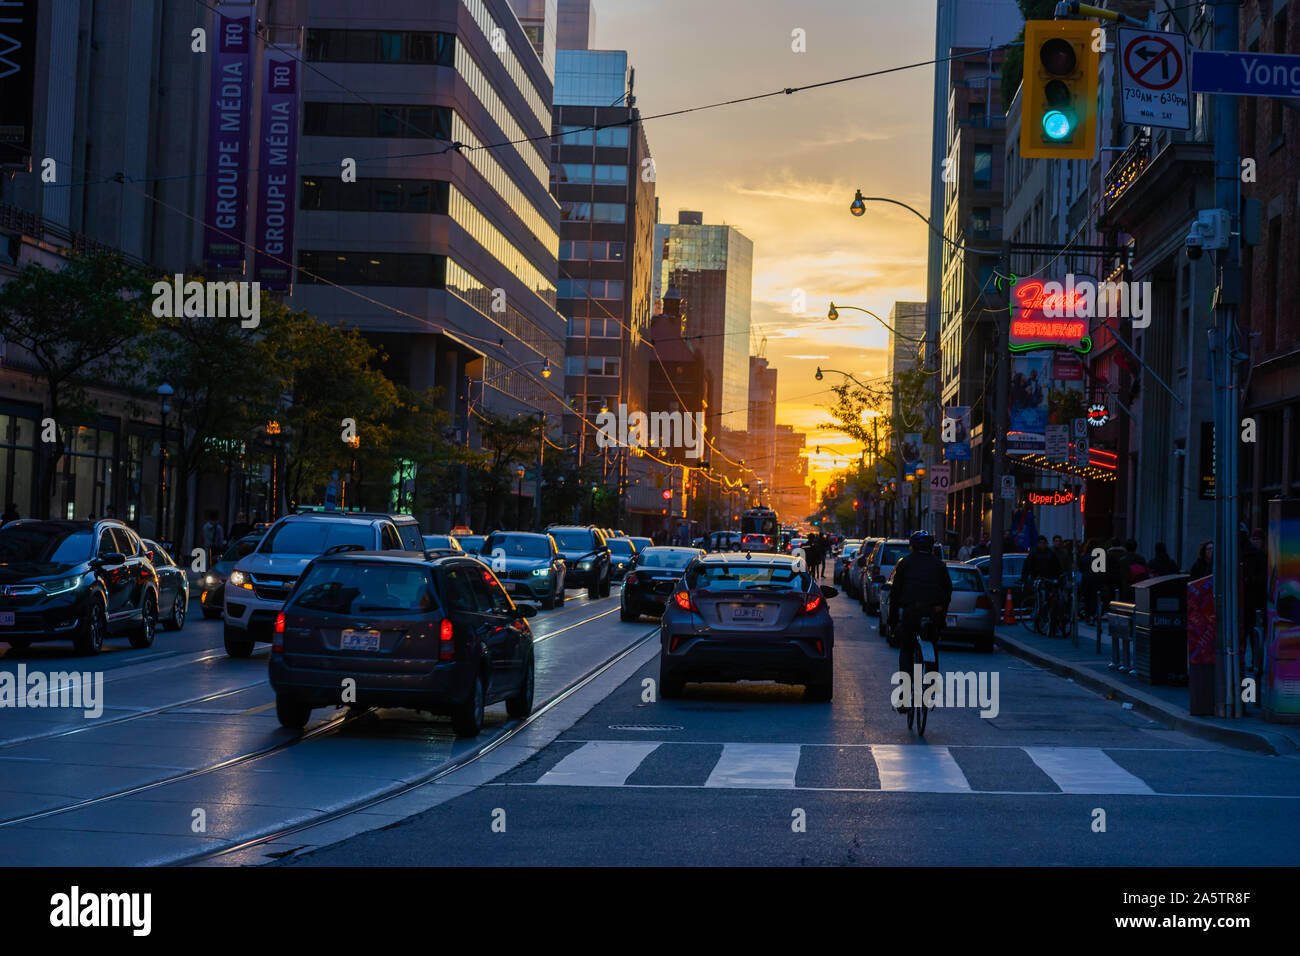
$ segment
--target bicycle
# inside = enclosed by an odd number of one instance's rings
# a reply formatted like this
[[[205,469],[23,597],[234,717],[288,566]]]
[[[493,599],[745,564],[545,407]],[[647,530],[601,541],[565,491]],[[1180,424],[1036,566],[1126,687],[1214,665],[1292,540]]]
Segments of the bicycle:
[[[1029,630],[1041,635],[1051,637],[1068,635],[1070,628],[1070,612],[1069,603],[1064,597],[1065,589],[1060,579],[1054,580],[1041,577],[1035,579],[1033,589],[1026,608],[1027,612],[1022,622]]]
[[[933,616],[929,614],[923,614],[919,621],[916,633],[912,639],[912,668],[909,677],[914,680],[919,665],[922,676],[928,673],[938,671],[937,652],[937,632]],[[933,709],[933,705],[926,705],[924,699],[924,682],[919,686],[914,682],[911,687],[910,704],[906,711],[908,729],[915,729],[919,737],[924,737],[929,711]]]

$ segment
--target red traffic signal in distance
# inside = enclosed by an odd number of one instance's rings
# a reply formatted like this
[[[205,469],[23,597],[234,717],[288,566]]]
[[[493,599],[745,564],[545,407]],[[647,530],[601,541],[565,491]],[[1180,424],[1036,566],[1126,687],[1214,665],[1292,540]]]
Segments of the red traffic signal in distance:
[[[853,502],[853,506],[855,509],[859,508],[860,504],[860,503],[856,498]]]
[[[662,492],[662,496],[664,500],[671,500],[673,493],[671,489],[666,489]]]

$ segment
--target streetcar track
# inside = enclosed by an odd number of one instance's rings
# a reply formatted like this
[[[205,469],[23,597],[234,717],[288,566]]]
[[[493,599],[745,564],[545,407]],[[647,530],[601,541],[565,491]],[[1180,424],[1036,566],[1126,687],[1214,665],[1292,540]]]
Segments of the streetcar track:
[[[656,637],[659,629],[655,627],[607,660],[589,669],[522,720],[508,722],[496,736],[481,746],[470,750],[411,780],[401,782],[344,807],[318,814],[309,819],[218,849],[200,851],[165,864],[171,866],[189,866],[280,840],[297,833],[327,824],[397,798],[434,783],[476,761],[511,739],[549,711]]]

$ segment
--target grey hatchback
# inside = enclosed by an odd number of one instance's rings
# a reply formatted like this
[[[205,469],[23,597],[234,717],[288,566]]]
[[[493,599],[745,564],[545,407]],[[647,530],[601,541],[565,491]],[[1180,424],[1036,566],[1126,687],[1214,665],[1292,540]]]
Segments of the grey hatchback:
[[[771,680],[805,686],[805,699],[824,702],[832,698],[834,628],[826,601],[838,593],[835,587],[819,586],[810,575],[802,558],[772,553],[724,553],[703,556],[691,563],[667,604],[661,621],[660,692],[665,699],[680,696],[687,681]]]

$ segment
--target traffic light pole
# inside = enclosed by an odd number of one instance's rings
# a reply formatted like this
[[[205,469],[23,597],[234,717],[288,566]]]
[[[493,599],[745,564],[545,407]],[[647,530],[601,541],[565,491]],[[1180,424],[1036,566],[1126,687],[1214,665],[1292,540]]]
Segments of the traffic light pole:
[[[990,558],[989,567],[990,585],[996,595],[1002,591],[1003,528],[1005,523],[1005,504],[1002,496],[1009,392],[1008,346],[1010,329],[1010,308],[993,313],[997,318],[997,333],[994,338],[995,362],[995,396],[992,429],[984,428],[985,439],[992,438],[993,497],[990,536]],[[1010,244],[1005,240],[1002,244],[1001,266],[1010,274]],[[1008,306],[1013,291],[1007,287]]]

